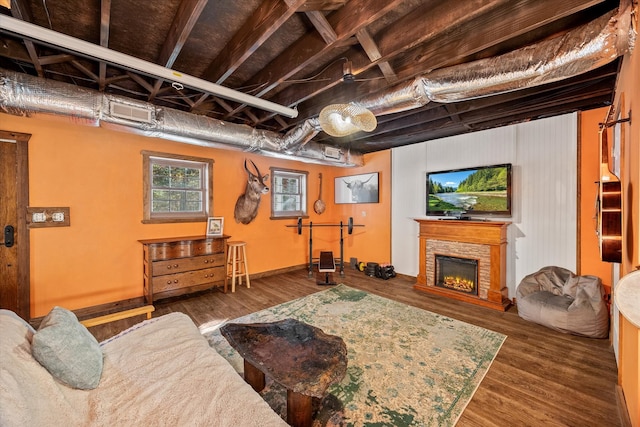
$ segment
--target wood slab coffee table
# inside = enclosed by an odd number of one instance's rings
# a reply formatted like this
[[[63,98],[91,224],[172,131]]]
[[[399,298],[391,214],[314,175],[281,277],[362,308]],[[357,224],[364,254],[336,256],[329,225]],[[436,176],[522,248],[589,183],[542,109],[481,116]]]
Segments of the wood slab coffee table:
[[[347,350],[344,341],[338,336],[326,334],[320,329],[294,319],[286,319],[281,321],[249,324],[232,323],[224,325],[221,329],[222,334],[244,359],[244,378],[258,393],[265,387],[265,375],[287,389],[287,421],[291,426],[303,427],[312,426],[312,398],[323,398],[328,387],[342,380],[346,373],[347,361]]]

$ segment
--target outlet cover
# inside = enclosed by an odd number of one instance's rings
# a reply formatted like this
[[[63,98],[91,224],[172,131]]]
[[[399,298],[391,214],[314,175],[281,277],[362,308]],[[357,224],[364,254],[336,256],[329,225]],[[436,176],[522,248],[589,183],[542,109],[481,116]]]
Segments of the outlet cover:
[[[70,207],[27,207],[26,222],[28,228],[59,227],[70,226]]]

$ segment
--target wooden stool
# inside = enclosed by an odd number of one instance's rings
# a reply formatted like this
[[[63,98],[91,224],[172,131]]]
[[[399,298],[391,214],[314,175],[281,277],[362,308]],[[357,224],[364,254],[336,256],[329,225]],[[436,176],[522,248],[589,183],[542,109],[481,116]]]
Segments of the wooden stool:
[[[231,288],[232,294],[235,290],[236,276],[238,279],[238,283],[242,285],[242,276],[245,276],[247,288],[250,288],[250,281],[248,273],[248,268],[246,254],[246,242],[240,241],[229,241],[227,244],[228,255],[227,256],[227,277],[231,279]]]

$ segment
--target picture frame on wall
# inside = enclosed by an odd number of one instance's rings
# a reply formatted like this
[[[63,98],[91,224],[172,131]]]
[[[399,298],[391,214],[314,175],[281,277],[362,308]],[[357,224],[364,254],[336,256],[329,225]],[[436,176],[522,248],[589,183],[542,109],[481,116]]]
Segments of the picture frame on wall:
[[[335,178],[335,204],[341,204],[368,203],[379,203],[379,172],[373,173],[369,173],[350,176],[338,177]]]
[[[207,231],[206,233],[207,237],[212,237],[221,236],[223,235],[224,217],[209,217],[207,224]]]

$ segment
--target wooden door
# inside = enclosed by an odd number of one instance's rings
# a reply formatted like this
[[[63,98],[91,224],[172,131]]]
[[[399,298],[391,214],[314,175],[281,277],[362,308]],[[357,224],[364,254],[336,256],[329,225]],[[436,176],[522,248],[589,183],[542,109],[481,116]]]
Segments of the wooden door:
[[[26,210],[28,202],[28,142],[30,135],[11,132],[0,130],[0,279],[0,308],[11,309],[27,321],[30,317],[29,245],[29,234],[26,223]]]

